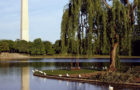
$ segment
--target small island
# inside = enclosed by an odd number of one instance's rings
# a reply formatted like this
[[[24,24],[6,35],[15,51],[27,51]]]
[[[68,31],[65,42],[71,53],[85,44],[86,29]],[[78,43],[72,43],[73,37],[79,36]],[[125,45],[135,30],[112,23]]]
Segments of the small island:
[[[43,70],[45,71],[33,70],[33,72],[34,76],[38,76],[38,77],[54,79],[60,80],[73,81],[85,83],[98,84],[115,85],[117,85],[125,87],[135,87],[140,88],[140,67],[136,67],[131,69],[132,70],[124,71],[110,72],[106,71],[107,69],[107,67],[103,67],[103,69],[98,69],[97,67],[93,67],[89,69],[72,70]]]

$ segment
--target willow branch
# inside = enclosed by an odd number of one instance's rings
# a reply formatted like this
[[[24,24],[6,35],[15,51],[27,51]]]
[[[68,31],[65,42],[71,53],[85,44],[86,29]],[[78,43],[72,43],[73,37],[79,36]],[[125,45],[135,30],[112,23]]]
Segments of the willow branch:
[[[138,0],[134,0],[133,10],[134,9],[138,6]]]
[[[104,4],[108,7],[107,8],[111,9],[111,7],[107,4],[106,0],[103,0]]]

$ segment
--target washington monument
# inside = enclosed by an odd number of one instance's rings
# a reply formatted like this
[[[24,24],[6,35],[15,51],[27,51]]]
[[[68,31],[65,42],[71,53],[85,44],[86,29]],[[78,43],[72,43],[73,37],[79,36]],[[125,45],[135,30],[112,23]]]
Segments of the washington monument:
[[[28,13],[28,0],[21,0],[21,40],[29,41],[29,23],[28,16],[29,18]]]

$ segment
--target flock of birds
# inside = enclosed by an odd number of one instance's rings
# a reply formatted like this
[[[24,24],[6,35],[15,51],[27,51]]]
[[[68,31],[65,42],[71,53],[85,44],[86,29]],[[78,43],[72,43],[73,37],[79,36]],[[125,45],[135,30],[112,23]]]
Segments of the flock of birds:
[[[32,73],[38,72],[46,76],[47,74],[47,73],[36,69],[31,71],[34,72]],[[113,90],[113,88],[110,84],[109,86],[109,90]],[[103,70],[107,70],[107,67],[103,67]],[[67,72],[66,77],[70,77],[70,76]],[[81,78],[82,77],[79,73],[78,77]],[[62,74],[57,75],[60,77],[62,77]],[[92,68],[94,68],[93,66]],[[96,68],[96,67],[95,66],[95,68]],[[53,73],[53,70],[52,71]]]
[[[46,76],[47,74],[47,73],[36,69],[31,71],[34,72],[32,73],[38,72]],[[70,77],[70,76],[67,72],[66,77]],[[82,77],[79,73],[78,77],[81,78]],[[62,77],[62,74],[57,75],[60,77]],[[52,71],[53,73],[53,70]]]
[[[32,73],[38,72],[45,75],[45,76],[48,75],[44,72],[36,69],[31,71],[34,72]]]

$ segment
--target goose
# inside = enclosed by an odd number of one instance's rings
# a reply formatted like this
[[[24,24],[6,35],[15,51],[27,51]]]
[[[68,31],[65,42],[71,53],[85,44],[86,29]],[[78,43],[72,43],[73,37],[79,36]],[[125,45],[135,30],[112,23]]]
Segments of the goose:
[[[46,73],[44,72],[45,77],[46,75]]]
[[[107,67],[105,65],[105,70],[107,70]]]
[[[81,78],[81,75],[79,73],[78,77]]]
[[[35,68],[35,72],[38,72],[37,68],[36,70]]]
[[[103,70],[105,70],[105,67],[102,67]]]
[[[59,74],[59,77],[62,77],[62,74]]]
[[[32,70],[33,73],[36,71]]]
[[[109,90],[113,90],[113,87],[109,85]]]
[[[44,72],[40,71],[38,72],[42,73]]]
[[[70,76],[67,72],[66,76],[69,77]]]

